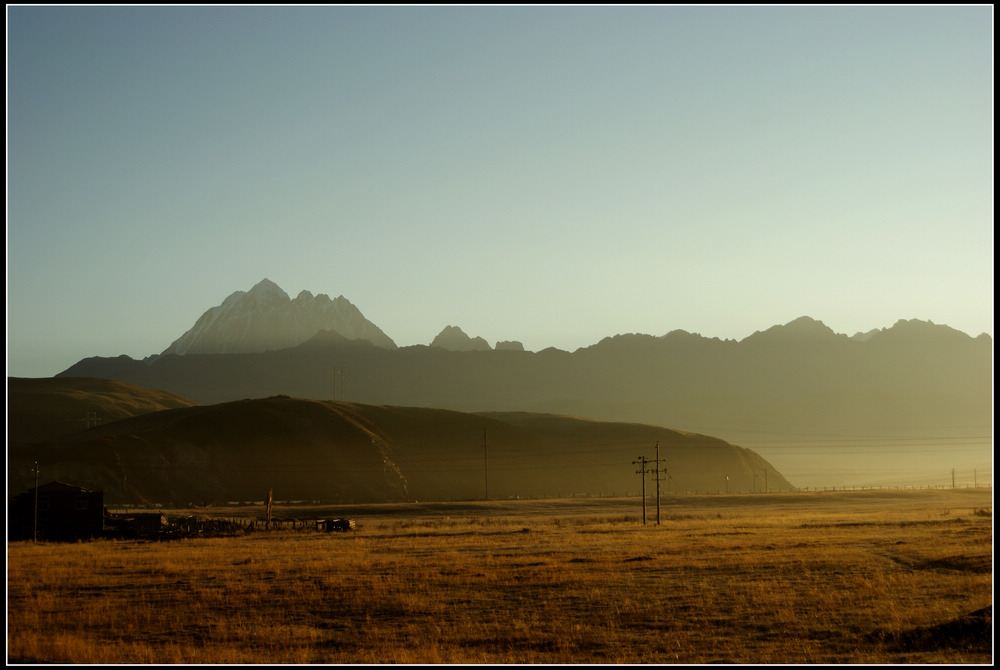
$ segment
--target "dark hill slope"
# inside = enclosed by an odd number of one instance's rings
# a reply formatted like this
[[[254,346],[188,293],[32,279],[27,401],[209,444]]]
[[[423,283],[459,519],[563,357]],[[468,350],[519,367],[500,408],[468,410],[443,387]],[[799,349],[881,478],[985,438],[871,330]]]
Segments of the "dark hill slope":
[[[661,484],[664,491],[723,491],[727,474],[733,491],[762,487],[767,476],[770,489],[790,489],[790,484],[756,454],[713,438],[651,426],[598,422],[567,417],[513,413],[474,414],[425,408],[393,407],[274,397],[162,411],[116,422],[37,444],[9,448],[9,487],[13,493],[31,487],[33,461],[38,460],[44,481],[56,479],[104,491],[108,502],[183,504],[263,499],[271,487],[278,499],[373,502],[413,499],[421,500],[627,494],[640,492],[643,483],[632,462],[639,457],[654,458],[656,443],[667,475]]]
[[[271,398],[167,410],[124,420],[28,447],[12,448],[9,453],[9,485],[12,491],[30,487],[31,461],[36,460],[45,479],[56,479],[104,491],[107,501],[118,502],[193,503],[262,500],[272,486],[283,499],[391,501],[406,499],[404,480],[389,458],[387,441],[353,416],[350,409],[312,401]]]
[[[132,417],[168,409],[194,406],[195,402],[171,392],[137,386],[108,379],[59,377],[55,378],[7,378],[8,444],[21,444],[42,441],[84,430],[90,425],[101,425]]]
[[[754,452],[709,436],[638,423],[606,422],[564,416],[517,412],[482,414],[522,430],[525,437],[523,441],[509,446],[509,453],[500,453],[506,460],[499,462],[535,482],[559,482],[561,491],[615,493],[641,491],[642,483],[637,462],[642,456],[648,461],[660,457],[660,492],[725,492],[727,475],[730,491],[792,490],[792,485],[766,461]],[[647,492],[652,493],[656,485],[652,475],[655,464],[649,463],[650,476],[646,483]],[[529,460],[523,457],[529,453],[538,454],[537,458]]]

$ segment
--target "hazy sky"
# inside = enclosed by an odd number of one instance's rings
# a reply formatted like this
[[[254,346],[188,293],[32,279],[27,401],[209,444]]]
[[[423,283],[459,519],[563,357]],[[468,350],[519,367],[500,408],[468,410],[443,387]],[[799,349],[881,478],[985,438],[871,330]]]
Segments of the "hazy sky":
[[[990,5],[958,7],[213,7],[7,7],[7,360],[9,376],[51,377],[86,356],[145,356],[163,351],[210,307],[268,277],[293,297],[302,290],[347,298],[399,345],[427,344],[448,324],[489,340],[519,340],[531,351],[553,346],[571,351],[617,333],[665,334],[675,328],[733,340],[807,314],[848,335],[913,318],[943,323],[973,335],[993,332],[993,9]]]

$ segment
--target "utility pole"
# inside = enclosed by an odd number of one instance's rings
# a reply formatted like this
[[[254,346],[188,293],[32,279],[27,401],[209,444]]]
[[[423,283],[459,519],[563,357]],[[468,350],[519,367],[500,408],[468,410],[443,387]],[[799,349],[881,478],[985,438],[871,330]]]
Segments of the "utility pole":
[[[952,472],[952,487],[954,490],[955,486],[955,470],[953,467]]]
[[[34,461],[34,506],[33,537],[33,544],[37,543],[38,515],[38,462]]]
[[[637,460],[632,462],[632,464],[641,464],[641,468],[635,472],[641,475],[642,487],[642,498],[643,520],[643,525],[646,525],[646,501],[645,482],[647,471],[646,467],[648,462],[644,456],[640,456]]]
[[[664,468],[662,473],[662,475],[658,467],[656,472],[657,490],[657,523],[659,526],[660,518],[660,500],[659,483],[662,481],[667,481],[668,477],[666,468]]]
[[[344,368],[339,366],[334,368],[334,400],[338,400],[338,378],[339,380],[339,399],[344,401],[344,380],[345,372]]]
[[[768,471],[766,466],[765,465],[764,472],[765,492],[766,493],[770,492],[769,491],[768,489],[767,476]]]
[[[658,453],[658,440],[655,446],[656,457],[654,462],[656,464],[654,469],[656,482],[656,492],[657,514],[657,525],[660,525],[660,497],[659,484],[661,480],[660,475],[660,461]]]
[[[726,493],[728,496],[729,492],[729,478],[728,474],[725,475],[726,489]]]
[[[487,428],[484,428],[483,433],[484,462],[484,500],[488,500],[488,462],[487,439]]]
[[[273,487],[269,489],[267,494],[266,511],[266,517],[267,529],[270,530],[272,523],[272,509],[273,491]]]

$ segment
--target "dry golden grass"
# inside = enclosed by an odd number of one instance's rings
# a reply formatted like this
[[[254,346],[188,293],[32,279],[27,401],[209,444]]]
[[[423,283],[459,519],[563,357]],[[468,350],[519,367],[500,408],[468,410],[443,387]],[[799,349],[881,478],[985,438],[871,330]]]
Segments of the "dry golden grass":
[[[665,500],[659,527],[652,505],[644,527],[638,500],[539,501],[339,508],[359,521],[358,531],[341,535],[289,530],[232,537],[153,542],[111,541],[71,544],[8,544],[8,661],[88,663],[770,663],[991,663],[992,642],[979,626],[955,639],[914,633],[992,604],[992,491],[982,490],[680,497]]]

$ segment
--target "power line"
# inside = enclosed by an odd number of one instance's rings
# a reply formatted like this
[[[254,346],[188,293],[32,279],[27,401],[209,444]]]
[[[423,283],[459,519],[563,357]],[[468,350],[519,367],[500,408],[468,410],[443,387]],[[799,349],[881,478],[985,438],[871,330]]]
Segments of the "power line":
[[[645,456],[639,456],[638,460],[632,461],[632,464],[641,464],[641,468],[635,472],[641,476],[642,488],[642,493],[643,525],[646,525],[646,500],[645,483],[647,472],[647,464],[648,462]]]
[[[655,449],[656,457],[653,462],[655,463],[654,471],[654,475],[656,483],[657,522],[657,525],[660,525],[660,481],[662,481],[660,474],[660,466],[661,460],[659,457],[659,442],[657,441],[655,445]]]
[[[644,525],[646,522],[646,508],[645,479],[647,474],[652,473],[656,484],[656,522],[659,526],[661,520],[660,497],[660,482],[666,478],[661,476],[659,451],[659,442],[657,441],[654,448],[656,455],[654,459],[648,459],[644,456],[640,456],[633,464],[641,464],[641,468],[636,472],[642,476],[643,521]],[[654,464],[652,470],[648,470],[647,467],[650,463]]]
[[[34,463],[34,510],[33,533],[33,544],[37,543],[38,517],[38,476],[39,472],[38,467],[38,463],[36,460]]]

